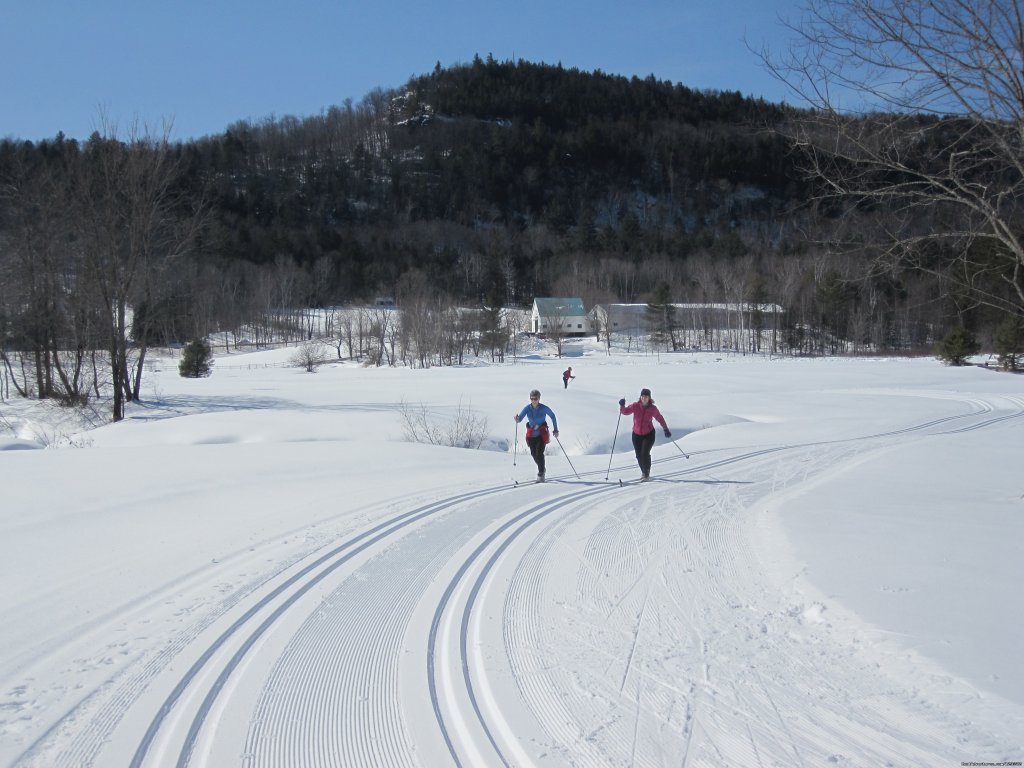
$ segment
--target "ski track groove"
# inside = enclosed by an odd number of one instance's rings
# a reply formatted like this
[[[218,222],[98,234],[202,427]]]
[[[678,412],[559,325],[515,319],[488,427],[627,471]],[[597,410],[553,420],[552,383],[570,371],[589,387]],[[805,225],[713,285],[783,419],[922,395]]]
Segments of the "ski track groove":
[[[310,553],[290,555],[281,561],[269,572],[260,574],[255,581],[246,582],[209,605],[202,604],[189,606],[186,614],[198,613],[198,618],[172,634],[157,652],[141,659],[138,663],[117,672],[34,741],[15,762],[16,765],[43,765],[58,768],[92,765],[124,715],[156,677],[226,614],[277,580]],[[72,730],[74,734],[66,748],[56,755],[44,755],[47,740],[64,730]],[[156,603],[169,600],[171,586],[189,585],[195,576],[190,575],[156,591],[149,599]],[[128,627],[135,634],[152,631],[151,627]],[[146,597],[135,602],[127,613],[131,617],[136,611],[136,605],[146,603]],[[370,508],[385,508],[396,503],[393,498]],[[125,620],[120,616],[115,616],[108,622],[115,627]],[[297,530],[282,534],[286,538],[298,535]],[[249,545],[239,552],[250,552],[254,549]],[[261,552],[257,557],[262,560],[267,556]],[[237,552],[225,559],[235,558]],[[178,615],[186,615],[184,608]],[[36,755],[43,755],[37,762]]]
[[[462,612],[459,646],[463,671],[463,678],[474,714],[502,765],[509,764],[494,736],[495,727],[487,722],[478,702],[473,681],[473,659],[467,656],[469,620],[477,597],[490,572],[516,538],[527,531],[539,521],[558,510],[567,503],[578,503],[594,495],[607,493],[611,489],[606,486],[571,493],[545,501],[511,518],[486,539],[475,551],[465,565],[469,564],[483,554],[492,543],[497,542],[473,584]],[[461,569],[449,587],[454,587],[456,581],[464,577],[465,569]],[[478,669],[475,674],[479,678],[486,674],[486,670]],[[443,613],[445,607],[443,603],[438,610]]]
[[[181,695],[199,674],[218,648],[229,641],[234,633],[240,630],[277,596],[285,593],[287,587],[295,587],[278,608],[246,637],[237,639],[243,645],[229,663],[223,667],[217,682],[193,717],[189,737],[197,735],[220,687],[238,665],[243,653],[248,652],[252,645],[283,613],[289,607],[334,570],[345,564],[352,557],[416,523],[467,500],[494,493],[504,488],[493,488],[468,492],[461,495],[427,503],[383,520],[336,546],[326,554],[318,555],[314,561],[263,598],[208,648],[201,659],[188,671],[168,697],[136,752],[133,765],[141,765],[158,732],[167,713],[171,711]],[[188,764],[194,741],[190,743],[187,737],[178,759],[179,767]]]
[[[374,566],[384,561],[383,553],[365,567],[347,579],[324,600],[326,607],[307,620],[278,662],[258,707],[261,720],[267,723],[250,733],[248,751],[256,756],[253,765],[276,765],[302,762],[302,753],[293,747],[287,754],[261,753],[258,745],[273,738],[274,731],[286,732],[294,719],[300,722],[323,722],[322,728],[339,733],[339,745],[334,752],[347,764],[411,765],[408,755],[413,751],[400,726],[403,721],[396,671],[407,620],[419,595],[413,588],[418,579],[403,581],[392,577],[391,568]],[[322,679],[337,680],[331,686],[338,717],[316,718],[313,712],[300,719],[292,718],[291,709],[302,706],[307,688]],[[419,574],[436,568],[441,555],[450,556],[453,548],[434,554],[422,549],[413,552],[416,561],[405,565]],[[384,709],[370,706],[368,714],[360,711],[360,691],[391,704]],[[304,735],[293,727],[292,739],[318,744],[319,734]],[[376,621],[380,606],[388,606],[383,622]],[[310,633],[320,645],[308,647]],[[376,749],[379,739],[386,744],[383,750]],[[335,671],[330,668],[331,659],[339,668]],[[297,704],[289,704],[289,698],[297,699]],[[362,617],[354,623],[351,616]],[[316,660],[310,670],[310,659]]]
[[[539,632],[543,625],[539,608],[543,593],[541,580],[534,578],[523,578],[539,573],[545,562],[550,559],[550,551],[562,538],[561,533],[582,514],[583,510],[577,509],[548,522],[545,530],[524,554],[521,566],[511,580],[503,609],[503,636],[506,655],[511,659],[515,656],[521,659],[521,666],[513,677],[523,702],[532,703],[537,719],[545,723],[552,738],[548,748],[555,748],[565,756],[567,751],[557,745],[572,745],[576,765],[601,765],[601,755],[582,739],[582,735],[573,715],[563,702],[551,678],[558,670],[552,669],[541,653]],[[590,572],[595,567],[587,562],[584,555],[576,552],[577,557]],[[610,597],[605,592],[604,597],[610,601]]]
[[[395,513],[305,557],[312,565],[291,562],[219,599],[154,654],[100,686],[33,743],[15,765],[92,765],[102,758],[102,747],[147,686],[187,648],[203,640],[231,611],[246,611],[208,645],[166,698],[137,751],[133,765],[150,764],[146,752],[166,736],[164,717],[182,703],[175,720],[192,721],[177,765],[205,761],[194,749],[202,733],[216,724],[212,713],[227,681],[281,617],[316,598],[306,594],[322,584],[321,605],[305,617],[266,677],[239,760],[252,766],[285,764],[415,766],[423,759],[409,739],[397,670],[415,606],[424,592],[415,581],[456,567],[434,615],[435,628],[448,611],[461,611],[456,642],[473,728],[482,732],[504,765],[502,723],[492,722],[495,707],[513,706],[531,714],[549,741],[532,747],[569,765],[737,764],[813,764],[823,757],[859,764],[889,761],[894,754],[914,765],[936,760],[936,745],[951,744],[949,714],[898,690],[883,671],[871,672],[860,648],[834,650],[828,627],[808,624],[757,581],[756,558],[737,520],[755,500],[800,483],[865,451],[923,437],[980,430],[1024,417],[1024,398],[1007,397],[1009,411],[982,400],[963,400],[972,410],[865,436],[788,445],[693,452],[707,461],[680,466],[681,454],[656,459],[662,482],[623,492],[616,485],[577,478],[583,489],[549,497],[530,506],[514,504],[485,518],[497,527],[474,548],[472,529],[448,546],[400,571],[392,561],[403,537],[456,515],[472,516],[483,503],[520,492],[501,485],[425,502]],[[472,619],[485,585],[502,569],[510,572],[501,600],[501,643],[520,701],[478,701],[476,691],[486,671],[467,650],[477,639]],[[448,712],[437,704],[436,678],[427,670],[438,725],[457,764],[462,743],[448,731]],[[183,695],[193,683],[214,674],[217,678],[198,708]],[[69,727],[79,732],[63,752],[46,755],[47,740]],[[562,626],[551,626],[540,606],[555,601],[568,614]],[[686,553],[678,571],[664,567],[666,551]],[[595,655],[622,670],[619,676],[599,675]],[[687,641],[681,647],[658,647],[662,635]],[[957,732],[985,743],[966,723],[955,723]],[[466,579],[473,580],[464,604],[454,602]],[[365,549],[368,562],[344,565]],[[713,470],[735,479],[702,480]],[[429,647],[431,670],[436,654],[456,651]],[[648,626],[674,628],[668,632],[642,632]],[[803,701],[812,694],[818,699],[812,710]],[[525,547],[515,561],[507,553]],[[847,751],[832,755],[835,743]]]

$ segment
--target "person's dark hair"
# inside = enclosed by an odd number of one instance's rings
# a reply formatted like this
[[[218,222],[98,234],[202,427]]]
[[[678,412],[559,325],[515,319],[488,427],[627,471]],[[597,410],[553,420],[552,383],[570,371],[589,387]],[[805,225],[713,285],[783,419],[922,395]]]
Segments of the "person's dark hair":
[[[539,399],[541,395],[540,391],[536,389],[530,391],[530,398],[536,397]]]

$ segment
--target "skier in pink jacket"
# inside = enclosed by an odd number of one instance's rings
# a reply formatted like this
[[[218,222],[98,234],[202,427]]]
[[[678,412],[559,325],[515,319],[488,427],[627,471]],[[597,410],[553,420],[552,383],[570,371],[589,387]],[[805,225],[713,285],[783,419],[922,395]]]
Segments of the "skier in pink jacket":
[[[651,451],[655,442],[656,433],[653,422],[656,420],[662,427],[666,438],[671,438],[671,433],[663,416],[651,397],[651,390],[647,388],[642,388],[638,401],[627,405],[624,398],[619,400],[620,414],[633,416],[632,440],[638,464],[642,473],[641,482],[649,481],[651,463]]]

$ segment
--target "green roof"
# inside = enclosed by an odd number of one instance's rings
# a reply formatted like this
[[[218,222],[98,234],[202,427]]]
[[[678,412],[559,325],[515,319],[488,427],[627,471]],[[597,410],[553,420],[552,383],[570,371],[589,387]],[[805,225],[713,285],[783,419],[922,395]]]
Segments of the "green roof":
[[[535,304],[539,315],[543,317],[556,317],[585,316],[586,312],[581,298],[564,297],[566,298],[535,298]]]

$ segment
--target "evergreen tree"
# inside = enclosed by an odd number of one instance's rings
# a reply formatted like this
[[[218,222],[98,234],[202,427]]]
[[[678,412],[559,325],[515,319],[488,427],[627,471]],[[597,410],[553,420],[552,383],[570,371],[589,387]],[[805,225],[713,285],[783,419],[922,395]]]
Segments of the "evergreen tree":
[[[998,356],[999,363],[1003,368],[1013,371],[1017,370],[1021,355],[1024,355],[1024,318],[1017,316],[1009,316],[998,327],[994,341],[994,348]]]
[[[980,351],[980,346],[972,333],[962,326],[957,326],[950,330],[936,346],[935,351],[938,358],[944,360],[948,365],[960,366],[964,365],[968,357]]]
[[[179,374],[183,377],[194,378],[207,377],[212,373],[213,355],[210,346],[200,339],[195,339],[184,347],[179,367]]]

